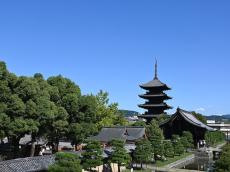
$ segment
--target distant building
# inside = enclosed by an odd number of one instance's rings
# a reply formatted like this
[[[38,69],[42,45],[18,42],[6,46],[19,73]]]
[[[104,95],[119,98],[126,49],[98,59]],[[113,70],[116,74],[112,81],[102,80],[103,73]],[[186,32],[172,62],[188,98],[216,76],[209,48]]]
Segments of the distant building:
[[[207,120],[207,125],[220,131],[224,132],[227,136],[230,135],[230,124],[226,124],[222,122],[223,123],[216,123],[213,119],[210,123],[210,120]],[[215,122],[212,122],[213,121]]]
[[[215,120],[207,120],[207,122],[206,120],[207,124],[215,124],[216,123]]]
[[[158,79],[157,72],[157,62],[156,60],[155,67],[155,75],[154,79],[145,84],[140,85],[141,88],[146,90],[146,94],[139,95],[139,96],[147,101],[143,104],[138,105],[138,106],[147,110],[144,114],[139,116],[141,118],[147,119],[146,120],[148,124],[154,117],[160,116],[159,115],[164,113],[165,110],[173,108],[172,107],[167,105],[164,101],[172,98],[168,96],[167,95],[167,94],[163,92],[171,89],[167,86],[167,85],[163,83]]]
[[[174,134],[178,135],[182,135],[183,131],[188,131],[192,133],[195,146],[200,140],[204,140],[206,130],[207,131],[216,131],[213,128],[205,124],[200,121],[190,112],[177,108],[177,110],[175,114],[174,114],[167,120],[160,125],[160,128],[162,128],[166,139],[171,139]]]

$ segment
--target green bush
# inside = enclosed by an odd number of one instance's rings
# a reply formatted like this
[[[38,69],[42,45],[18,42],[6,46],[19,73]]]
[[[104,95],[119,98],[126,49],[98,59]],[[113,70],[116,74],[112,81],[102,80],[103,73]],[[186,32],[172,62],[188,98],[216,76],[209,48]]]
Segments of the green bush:
[[[55,154],[55,163],[53,165],[49,166],[48,171],[49,172],[81,172],[82,170],[80,163],[80,159],[79,159],[78,155],[72,153],[68,153],[60,152]]]
[[[170,139],[169,141],[165,141],[164,144],[164,155],[167,157],[174,157],[174,148],[172,143]]]
[[[230,145],[228,144],[229,145],[225,145],[223,148],[222,153],[220,159],[216,161],[215,166],[215,171],[218,172],[229,172],[230,170]]]
[[[181,138],[177,135],[173,135],[172,137],[173,141],[172,139],[174,150],[175,155],[180,155],[184,153],[185,149],[181,141]]]
[[[206,143],[211,146],[214,146],[219,143],[224,141],[225,139],[225,134],[223,132],[219,131],[213,131],[209,132],[206,132],[205,137]]]

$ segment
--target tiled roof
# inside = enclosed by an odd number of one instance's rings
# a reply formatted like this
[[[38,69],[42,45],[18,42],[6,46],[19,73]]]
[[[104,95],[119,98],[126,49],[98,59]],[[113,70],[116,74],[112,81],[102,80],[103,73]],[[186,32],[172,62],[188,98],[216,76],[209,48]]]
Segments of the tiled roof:
[[[116,139],[128,141],[134,141],[143,138],[145,134],[145,128],[143,127],[104,127],[106,128],[102,128],[102,129],[98,135],[91,137],[91,139],[95,139],[104,142],[108,142],[114,140],[112,139]]]
[[[193,112],[186,111],[182,109],[178,108],[175,114],[172,115],[171,118],[161,124],[160,126],[162,126],[172,120],[178,115],[182,116],[185,120],[191,124],[196,126],[199,127],[203,128],[209,131],[214,131],[216,130],[212,128],[198,120],[192,113]]]
[[[156,78],[144,84],[140,85],[140,87],[145,88],[160,87],[165,87],[169,89],[170,89],[167,85],[163,83],[158,79],[157,80]]]
[[[31,172],[38,171],[47,170],[49,165],[53,164],[55,162],[55,158],[52,154],[50,157],[50,155],[48,156],[39,156],[35,157],[21,158],[10,160],[0,162],[0,172]]]
[[[208,126],[200,121],[190,112],[180,109],[179,108],[179,112],[184,118],[184,119],[193,124],[199,127],[205,128],[206,129],[210,131],[214,131],[214,129]]]

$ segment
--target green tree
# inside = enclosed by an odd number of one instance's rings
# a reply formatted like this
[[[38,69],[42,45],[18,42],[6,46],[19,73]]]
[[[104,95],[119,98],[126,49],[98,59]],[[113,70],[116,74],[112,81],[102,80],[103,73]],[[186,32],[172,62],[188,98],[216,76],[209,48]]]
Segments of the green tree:
[[[147,134],[148,138],[151,143],[153,149],[155,161],[156,160],[159,158],[161,158],[162,159],[164,154],[163,139],[164,141],[163,131],[160,129],[158,124],[156,120],[152,120],[150,124],[147,128]]]
[[[207,120],[205,116],[199,113],[197,113],[193,111],[192,113],[197,119],[205,124],[207,123]]]
[[[142,166],[143,162],[146,163],[150,162],[152,158],[153,155],[152,150],[151,144],[147,139],[143,139],[136,142],[136,148],[134,152],[134,155],[135,161],[141,163],[141,168],[142,170]]]
[[[86,170],[90,170],[91,172],[93,167],[94,168],[103,164],[102,159],[102,149],[100,143],[97,141],[91,140],[87,142],[87,144],[84,149],[86,151],[81,155],[83,156],[82,158],[82,162],[83,168]]]
[[[179,155],[183,154],[185,149],[182,143],[181,144],[181,140],[179,136],[177,135],[173,135],[172,137],[173,141],[172,139],[174,150],[175,155]]]
[[[112,150],[112,153],[110,159],[111,162],[119,164],[118,165],[118,172],[120,172],[120,169],[121,165],[125,165],[129,163],[131,159],[129,154],[127,152],[125,148],[124,147],[124,141],[120,140],[112,140],[110,144],[111,144],[113,152]]]
[[[174,157],[174,148],[172,143],[171,140],[166,140],[164,143],[164,155],[167,157]]]
[[[147,126],[145,121],[136,121],[136,122],[131,125],[134,126],[141,126],[146,127]]]
[[[108,93],[101,90],[100,90],[98,94],[95,97],[97,101],[97,105],[96,112],[97,123],[96,124],[99,130],[103,127],[106,126],[120,125],[124,125],[128,123],[127,122],[120,111],[118,109],[118,104],[116,103],[109,103]]]
[[[69,129],[69,137],[72,141],[73,144],[79,144],[83,142],[86,138],[97,133],[98,132],[97,128],[95,124],[91,123],[81,122],[83,123],[71,123]]]
[[[51,140],[52,143],[54,143],[54,150],[55,152],[58,151],[59,139],[63,137],[68,131],[68,114],[66,110],[62,107],[56,107],[56,112],[55,110],[54,116],[49,124],[50,124],[48,128],[50,129],[47,132],[49,140]]]
[[[166,114],[161,114],[154,119],[157,121],[158,125],[159,125],[163,122],[170,118],[170,116]]]
[[[220,158],[220,159],[215,162],[215,171],[218,172],[229,172],[230,170],[230,145],[228,144],[224,146],[222,150],[222,152]]]
[[[7,133],[6,133],[8,129],[8,124],[10,123],[10,119],[5,113],[1,112],[0,113],[0,140],[2,140],[5,136],[6,138]]]
[[[183,131],[181,139],[181,141],[183,145],[186,150],[189,148],[193,148],[194,147],[194,143],[192,134],[188,131]]]
[[[225,135],[223,132],[219,131],[207,131],[205,134],[205,139],[207,144],[211,146],[214,146],[220,142],[223,142],[224,141],[226,136]]]
[[[53,101],[57,106],[61,106],[65,108],[65,109],[69,115],[69,123],[73,123],[78,121],[79,109],[79,100],[81,96],[81,92],[79,86],[77,85],[69,79],[64,77],[60,75],[56,76],[50,77],[47,79],[48,84],[49,84],[52,86],[50,90],[51,101]]]
[[[55,154],[55,163],[53,165],[49,166],[48,171],[49,172],[81,172],[82,170],[80,163],[80,159],[79,159],[78,155],[71,153],[69,153],[59,152]]]

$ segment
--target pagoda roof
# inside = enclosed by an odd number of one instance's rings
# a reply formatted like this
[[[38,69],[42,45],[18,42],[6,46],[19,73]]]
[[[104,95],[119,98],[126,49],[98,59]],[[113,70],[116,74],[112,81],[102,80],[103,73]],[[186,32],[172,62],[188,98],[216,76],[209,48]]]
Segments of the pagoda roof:
[[[165,84],[160,81],[156,76],[154,79],[144,84],[140,85],[141,88],[147,89],[154,88],[163,87],[167,90],[170,90],[170,87],[169,87]]]
[[[166,107],[170,109],[173,107],[169,106],[165,103],[161,103],[159,104],[141,104],[137,106],[144,108],[155,107]]]
[[[173,120],[179,115],[184,118],[187,122],[198,127],[203,128],[209,131],[214,131],[216,130],[212,128],[203,123],[196,118],[192,113],[193,112],[186,111],[182,109],[178,108],[177,109],[176,113],[171,116],[171,118],[170,118],[166,121],[159,125],[162,126],[168,123]]]
[[[160,93],[156,94],[142,94],[138,96],[142,98],[146,98],[159,97],[168,97],[166,98],[170,99],[172,98],[166,95],[168,94],[163,93]]]

